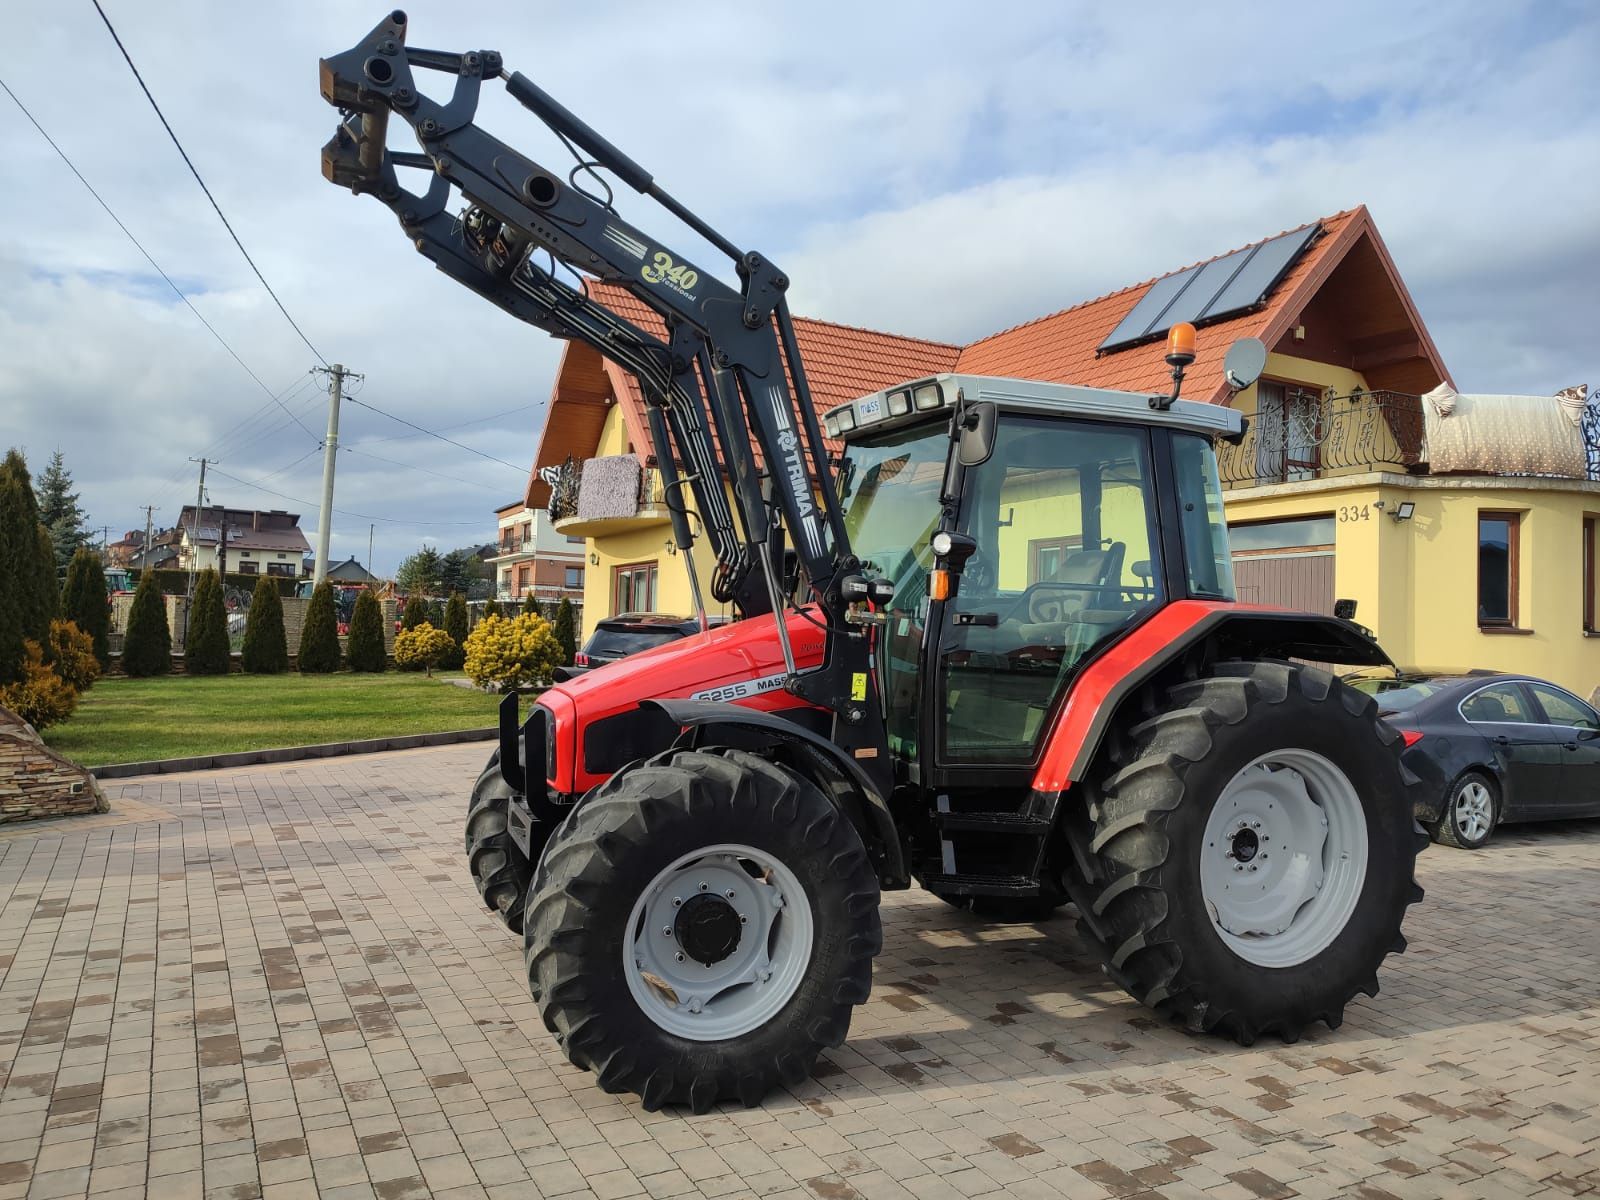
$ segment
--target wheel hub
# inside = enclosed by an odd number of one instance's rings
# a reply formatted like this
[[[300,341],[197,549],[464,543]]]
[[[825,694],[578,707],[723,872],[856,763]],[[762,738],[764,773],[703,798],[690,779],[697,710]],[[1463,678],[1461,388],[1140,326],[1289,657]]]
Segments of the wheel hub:
[[[1223,790],[1208,819],[1201,854],[1201,884],[1207,911],[1219,936],[1237,955],[1261,966],[1290,966],[1319,954],[1343,931],[1364,883],[1366,864],[1366,824],[1359,797],[1343,772],[1325,757],[1306,750],[1286,749],[1265,755],[1243,768]]]
[[[739,945],[741,934],[740,915],[729,902],[719,895],[698,892],[683,903],[674,922],[674,935],[685,955],[708,968],[730,956]]]

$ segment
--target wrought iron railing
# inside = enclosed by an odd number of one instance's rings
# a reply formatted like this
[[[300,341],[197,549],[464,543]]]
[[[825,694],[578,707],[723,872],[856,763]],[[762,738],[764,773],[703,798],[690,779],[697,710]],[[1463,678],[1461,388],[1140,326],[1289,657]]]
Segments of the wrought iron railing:
[[[1294,388],[1270,389],[1264,386],[1258,392],[1258,408],[1243,439],[1236,445],[1220,441],[1216,449],[1222,484],[1232,488],[1300,481],[1360,468],[1414,470],[1420,461],[1423,438],[1423,420],[1419,396],[1389,391],[1360,391],[1345,395]]]

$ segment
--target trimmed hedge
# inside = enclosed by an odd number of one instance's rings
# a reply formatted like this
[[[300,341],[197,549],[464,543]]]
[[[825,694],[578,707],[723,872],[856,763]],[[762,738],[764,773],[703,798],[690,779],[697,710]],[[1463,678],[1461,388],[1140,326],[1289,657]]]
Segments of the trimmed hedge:
[[[347,657],[350,670],[361,672],[381,672],[386,669],[387,661],[381,604],[371,590],[362,590],[356,597],[347,640]]]
[[[122,668],[128,675],[136,677],[164,674],[171,670],[171,636],[167,621],[165,598],[154,578],[147,575],[139,584],[130,607],[122,657]]]
[[[248,613],[241,655],[241,665],[245,672],[263,674],[281,673],[288,669],[288,655],[282,603],[278,590],[271,579],[262,576],[255,588]]]
[[[314,589],[306,610],[298,656],[300,673],[330,673],[338,670],[340,665],[340,651],[337,633],[337,621],[331,583],[325,582]]]

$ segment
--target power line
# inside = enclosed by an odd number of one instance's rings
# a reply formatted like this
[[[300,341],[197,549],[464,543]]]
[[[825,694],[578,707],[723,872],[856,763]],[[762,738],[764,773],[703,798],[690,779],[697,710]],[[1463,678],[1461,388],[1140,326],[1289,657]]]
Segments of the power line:
[[[287,321],[319,361],[327,366],[327,361],[294,320],[251,257],[192,161],[153,96],[98,0],[92,0],[94,6],[166,131],[221,221],[253,272]]]
[[[441,473],[421,466],[384,457],[350,446],[340,447],[347,452],[355,454],[394,466],[424,473],[458,484],[481,488],[488,491],[500,492],[504,490],[478,481],[465,479]]]
[[[440,427],[435,432],[445,432],[488,421],[541,407],[545,402],[539,401],[499,412]],[[394,440],[406,440],[415,435],[408,434],[372,438],[368,440],[375,442],[384,442]]]
[[[482,458],[500,464],[525,475],[529,472],[527,467],[511,463],[444,436],[436,431],[427,429],[410,421],[353,397],[345,396],[349,402],[379,414],[428,436],[432,437]]]
[[[139,241],[78,169],[72,161],[4,81],[0,78],[0,86],[23,113],[35,128],[178,297],[216,340],[267,395],[272,398],[275,394],[255,373],[242,358],[191,302],[187,296]],[[308,434],[315,438],[315,434],[302,424]]]
[[[481,521],[442,522],[412,520],[379,516],[334,508],[333,512],[362,519],[400,525],[419,526],[448,526],[452,527],[481,526]],[[319,508],[317,504],[230,474],[213,467],[210,473],[221,476],[235,482],[282,498],[307,508]]]

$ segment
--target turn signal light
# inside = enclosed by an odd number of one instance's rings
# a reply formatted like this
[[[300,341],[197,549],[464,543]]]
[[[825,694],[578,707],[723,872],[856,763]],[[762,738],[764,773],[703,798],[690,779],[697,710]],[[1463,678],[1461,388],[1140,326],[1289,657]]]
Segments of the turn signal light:
[[[937,569],[930,572],[929,579],[929,596],[932,601],[944,601],[949,599],[951,594],[951,576],[949,570]]]
[[[589,655],[579,652],[574,655],[574,666],[587,667],[590,665]]]
[[[1405,748],[1409,749],[1424,737],[1423,733],[1415,730],[1399,730]]]

